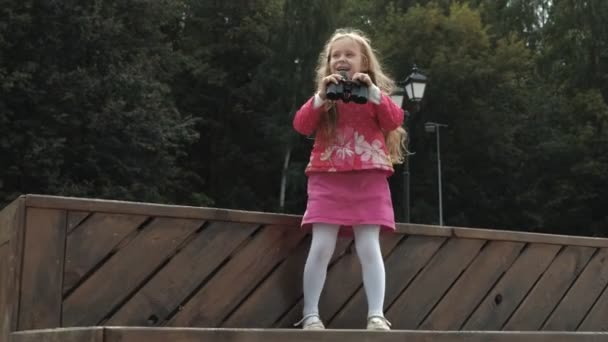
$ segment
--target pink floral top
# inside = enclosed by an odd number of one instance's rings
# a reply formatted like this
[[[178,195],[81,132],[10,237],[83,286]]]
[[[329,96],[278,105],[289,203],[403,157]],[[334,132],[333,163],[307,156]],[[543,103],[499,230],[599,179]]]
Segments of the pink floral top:
[[[383,133],[396,129],[404,122],[404,112],[387,95],[381,94],[374,104],[374,99],[365,104],[347,103],[337,100],[338,119],[335,138],[330,146],[317,136],[312,150],[309,163],[304,171],[307,175],[313,172],[336,172],[362,170],[385,170],[391,175],[394,170],[388,154]],[[318,103],[322,99],[314,96],[299,109],[294,118],[293,125],[296,131],[304,135],[310,135],[317,130],[320,121],[321,115],[325,115],[325,105]]]

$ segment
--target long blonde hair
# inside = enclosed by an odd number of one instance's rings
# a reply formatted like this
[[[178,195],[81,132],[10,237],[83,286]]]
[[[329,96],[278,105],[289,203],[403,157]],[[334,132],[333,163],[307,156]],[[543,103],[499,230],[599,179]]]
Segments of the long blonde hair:
[[[323,82],[323,78],[331,74],[330,60],[332,44],[338,40],[347,38],[350,39],[358,44],[364,57],[364,63],[368,66],[366,71],[374,83],[380,90],[386,94],[391,94],[395,87],[395,83],[388,75],[384,73],[374,51],[371,46],[370,40],[362,31],[349,28],[342,28],[336,30],[326,43],[324,48],[319,57],[318,64],[316,70],[316,81],[317,89],[321,89]],[[388,132],[384,132],[385,141],[391,162],[395,164],[403,163],[405,150],[405,141],[407,133],[401,126],[396,129]],[[333,139],[336,129],[338,114],[334,101],[327,100],[326,108],[326,115],[323,115],[320,123],[322,136],[326,139]]]

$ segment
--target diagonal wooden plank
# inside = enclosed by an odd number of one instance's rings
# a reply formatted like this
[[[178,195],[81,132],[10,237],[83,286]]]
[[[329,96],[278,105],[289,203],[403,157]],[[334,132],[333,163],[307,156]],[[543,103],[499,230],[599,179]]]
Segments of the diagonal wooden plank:
[[[125,237],[134,232],[148,217],[144,216],[100,213],[95,213],[68,236],[66,248],[66,261],[63,291],[64,295],[74,288],[77,284],[103,260],[108,256]]]
[[[298,301],[302,294],[302,268],[305,263],[310,244],[310,235],[308,235],[287,258],[235,311],[222,325],[222,327],[249,328],[271,328],[274,323]]]
[[[464,321],[473,311],[502,274],[510,267],[525,245],[521,243],[500,241],[491,241],[484,248],[436,307],[420,326],[421,330],[458,330]]]
[[[223,222],[213,222],[203,230],[139,291],[116,312],[105,324],[110,325],[127,325],[132,326],[161,325],[178,306],[210,276],[235,249],[257,229],[260,225],[254,224]]]
[[[595,250],[594,248],[573,246],[568,246],[558,255],[550,266],[504,326],[503,330],[540,330],[544,321],[545,321],[560,300],[588,262]]]
[[[66,212],[62,210],[56,210],[29,208],[27,214],[25,233],[21,286],[19,301],[18,330],[53,328],[61,325],[61,294],[66,232]]]
[[[551,263],[560,249],[559,245],[532,244],[527,246],[513,265],[486,296],[479,306],[468,319],[463,326],[462,330],[500,330],[510,316],[521,302],[528,292]]]
[[[64,326],[75,326],[96,325],[102,320],[123,301],[166,260],[173,255],[182,242],[202,225],[202,220],[156,218],[138,234],[136,238],[117,252],[99,269],[94,273],[72,293],[65,299],[63,310]]]
[[[577,329],[579,331],[608,331],[608,320],[606,319],[608,316],[608,287],[606,287],[591,309],[586,316],[581,324]]]
[[[289,328],[294,326],[292,325],[301,318],[302,306],[302,292],[300,291],[299,299],[274,325],[275,328]],[[332,258],[328,267],[329,270],[348,254],[350,254],[353,240],[352,237],[344,237],[338,239]],[[301,279],[305,263],[305,256],[304,261],[301,265],[298,271],[298,276],[301,283],[302,277]],[[300,283],[299,288],[301,290],[303,285]]]
[[[543,327],[543,330],[566,331],[576,331],[578,327],[594,304],[604,289],[608,284],[608,248],[604,248],[599,250],[592,259],[550,317]]]
[[[469,239],[452,238],[444,245],[428,264],[412,282],[409,286],[392,305],[387,312],[387,316],[396,329],[416,329],[432,309],[477,254],[486,241]]]
[[[428,262],[446,240],[442,237],[410,236],[399,243],[394,250],[387,258],[385,262],[386,278],[385,308],[390,306],[416,275]],[[335,329],[344,329],[358,327],[364,322],[367,315],[367,304],[365,292],[362,286],[357,292],[339,312],[328,322],[328,326]]]
[[[185,304],[167,324],[171,326],[195,326],[216,327],[233,311],[271,270],[288,255],[303,237],[303,235],[295,232],[293,226],[267,226],[254,236],[252,240],[209,280],[206,285]]]
[[[88,217],[91,215],[91,212],[83,211],[68,211],[67,224],[67,235],[71,234],[72,231]]]

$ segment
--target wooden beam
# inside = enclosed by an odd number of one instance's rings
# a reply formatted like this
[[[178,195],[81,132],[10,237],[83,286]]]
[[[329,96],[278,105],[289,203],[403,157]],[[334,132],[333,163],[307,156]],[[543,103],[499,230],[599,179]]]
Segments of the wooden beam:
[[[9,328],[11,315],[9,312],[9,302],[11,295],[8,288],[9,284],[9,271],[10,249],[8,244],[0,245],[0,341],[4,341],[7,337],[10,330]]]
[[[104,334],[104,342],[194,342],[281,342],[285,341],[298,342],[322,342],[339,341],[362,342],[366,341],[383,342],[399,342],[403,341],[414,342],[481,342],[485,341],[500,342],[600,342],[608,338],[608,333],[571,333],[559,332],[547,333],[525,332],[458,332],[402,331],[379,332],[360,330],[337,330],[315,331],[290,330],[234,329],[175,329],[159,328],[155,329],[137,328],[117,328],[107,327]]]
[[[388,332],[378,332],[362,330],[341,330],[307,331],[288,329],[207,329],[185,328],[137,328],[115,327],[92,327],[90,328],[66,328],[16,332],[11,334],[8,342],[172,342],[281,342],[285,341],[298,342],[313,342],[345,341],[360,342],[368,341],[389,342],[399,342],[403,341],[414,342],[482,342],[486,341],[501,342],[602,342],[608,338],[608,332],[505,332],[491,331],[487,332],[475,331],[418,331],[396,330]]]
[[[116,213],[124,214],[147,215],[199,219],[214,221],[225,221],[293,226],[299,226],[302,218],[300,215],[291,215],[261,212],[212,208],[155,204],[121,201],[62,197],[41,195],[26,195],[26,206],[30,207]],[[546,234],[487,229],[426,225],[418,224],[402,224],[397,224],[397,233],[411,235],[454,237],[489,240],[579,246],[602,248],[608,247],[608,238],[599,238]]]
[[[61,326],[62,285],[63,279],[66,233],[66,211],[58,210],[30,208],[27,212],[25,231],[23,261],[19,303],[18,330],[23,330],[53,328]]]
[[[113,327],[92,327],[86,328],[53,329],[16,332],[11,334],[8,342],[171,342],[281,342],[285,341],[296,342],[320,342],[341,341],[362,342],[366,341],[383,342],[399,342],[403,341],[414,342],[482,342],[486,341],[499,342],[596,342],[605,341],[608,337],[608,332],[492,332],[469,331],[465,332],[451,331],[416,331],[396,330],[388,332],[377,332],[361,330],[338,330],[310,331],[279,329],[270,330],[256,329],[205,329],[183,328],[135,328]]]
[[[157,216],[197,219],[202,219],[212,221],[227,221],[249,223],[271,224],[284,225],[293,225],[298,226],[301,221],[301,216],[258,212],[199,207],[156,204],[109,200],[89,199],[35,195],[27,195],[27,206],[30,207],[84,211]]]
[[[0,261],[0,341],[6,341],[10,332],[16,330],[16,326],[18,309],[18,292],[20,281],[21,262],[22,256],[23,228],[25,211],[25,200],[23,195],[14,201],[0,212],[0,248],[1,252]]]
[[[89,328],[81,328],[59,329],[51,329],[27,331],[16,332],[11,334],[9,342],[103,342],[103,327],[93,327]]]

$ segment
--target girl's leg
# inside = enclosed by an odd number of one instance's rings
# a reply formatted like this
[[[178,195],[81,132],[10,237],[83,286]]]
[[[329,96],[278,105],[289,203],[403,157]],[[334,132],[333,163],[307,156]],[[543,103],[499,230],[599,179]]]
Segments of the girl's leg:
[[[303,312],[304,317],[319,314],[318,305],[320,297],[325,281],[328,265],[334,251],[337,239],[339,229],[339,225],[325,224],[313,224],[312,233],[312,240],[310,249],[304,269],[303,280],[304,305]],[[304,323],[306,326],[306,319]]]
[[[383,310],[385,291],[385,269],[379,241],[380,226],[376,225],[361,225],[354,228],[356,250],[361,264],[362,270],[364,287],[368,303],[368,317],[378,316],[384,318]]]

